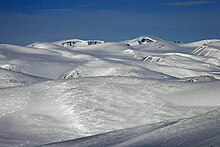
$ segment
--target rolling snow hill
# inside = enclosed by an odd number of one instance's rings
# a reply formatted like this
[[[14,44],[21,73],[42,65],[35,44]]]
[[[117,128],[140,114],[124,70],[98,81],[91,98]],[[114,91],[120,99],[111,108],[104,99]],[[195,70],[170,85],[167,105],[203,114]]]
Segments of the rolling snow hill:
[[[219,40],[206,40],[185,44],[181,44],[163,40],[159,38],[150,36],[141,36],[134,39],[117,42],[108,42],[96,40],[87,40],[75,39],[52,42],[38,42],[25,46],[5,44],[0,44],[0,146],[205,146],[220,146],[219,134],[220,130],[219,119],[220,93],[218,89],[220,85],[220,45]]]

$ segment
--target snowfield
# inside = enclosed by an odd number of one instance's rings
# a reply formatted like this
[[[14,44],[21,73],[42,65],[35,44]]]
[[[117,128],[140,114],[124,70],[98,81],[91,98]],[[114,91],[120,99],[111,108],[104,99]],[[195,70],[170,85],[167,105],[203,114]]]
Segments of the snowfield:
[[[220,85],[220,40],[204,40],[187,44],[170,42],[151,36],[141,36],[135,39],[116,42],[108,42],[97,40],[85,40],[75,39],[52,42],[38,42],[25,46],[0,44],[0,146],[78,146],[82,147],[93,146],[165,146],[188,146],[210,147],[220,146],[220,93],[219,89]]]

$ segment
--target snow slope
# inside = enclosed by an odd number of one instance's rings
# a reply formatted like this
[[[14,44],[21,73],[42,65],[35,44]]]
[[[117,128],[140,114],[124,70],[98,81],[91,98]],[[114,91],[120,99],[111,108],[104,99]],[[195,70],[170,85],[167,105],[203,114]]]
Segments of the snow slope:
[[[0,44],[0,52],[1,56],[0,63],[0,67],[3,68],[10,69],[10,70],[24,73],[32,75],[37,76],[54,79],[58,78],[63,72],[73,67],[78,64],[83,63],[85,59],[86,60],[90,58],[89,56],[83,55],[81,56],[70,50],[65,51],[67,50],[66,49],[56,45],[54,45],[50,43],[39,43],[37,44],[25,47],[18,46],[16,45]]]
[[[108,146],[120,147],[143,146],[153,147],[158,146],[165,147],[169,146],[182,147],[193,147],[198,146],[202,147],[219,146],[220,142],[219,140],[220,136],[219,127],[220,120],[219,113],[220,109],[217,109],[198,116],[171,121],[169,121],[162,123],[158,123],[142,126],[121,130],[106,133],[88,137],[72,140],[49,144],[43,145],[45,147],[49,146],[54,147],[73,146],[78,147],[97,146],[95,147]]]
[[[0,88],[4,88],[18,86],[29,84],[41,82],[46,81],[51,79],[41,78],[43,77],[38,77],[30,75],[29,75],[22,73],[11,71],[4,69],[0,68]]]
[[[204,146],[219,145],[219,116],[220,94],[218,90],[220,83],[220,68],[219,53],[220,45],[219,40],[207,40],[186,44],[178,44],[155,37],[149,36],[141,36],[135,39],[116,42],[107,42],[96,40],[85,40],[75,39],[52,42],[38,42],[25,46],[21,46],[5,44],[0,44],[0,146],[32,146],[39,145],[62,146],[105,146],[109,145],[122,146]]]
[[[179,91],[183,89],[187,89],[194,86],[188,83],[171,82],[124,77],[98,77],[96,78],[81,78],[65,81],[61,80],[41,83],[26,87],[18,87],[11,89],[5,89],[0,91],[0,95],[7,95],[7,98],[1,98],[1,110],[0,129],[2,133],[2,137],[0,141],[2,146],[6,144],[12,145],[18,144],[37,145],[54,141],[59,141],[101,133],[109,131],[127,128],[146,124],[153,123],[197,115],[205,112],[213,108],[178,107],[167,102],[162,98],[175,91]]]

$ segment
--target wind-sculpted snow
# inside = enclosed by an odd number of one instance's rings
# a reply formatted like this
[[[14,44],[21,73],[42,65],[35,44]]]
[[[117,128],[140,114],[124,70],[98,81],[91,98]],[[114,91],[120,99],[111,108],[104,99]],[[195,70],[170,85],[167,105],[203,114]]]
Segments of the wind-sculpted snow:
[[[104,77],[102,78],[80,78],[75,80],[47,82],[41,83],[26,87],[17,87],[17,88],[1,90],[0,94],[5,97],[1,97],[0,117],[0,129],[2,133],[0,142],[2,146],[7,145],[12,146],[16,144],[37,145],[51,142],[86,136],[94,134],[103,133],[109,131],[132,127],[145,124],[154,123],[196,115],[207,111],[207,108],[200,109],[194,108],[177,108],[164,101],[161,98],[167,94],[187,88],[190,85],[182,83],[170,82],[163,82],[145,79],[120,77]]]
[[[209,107],[215,106],[219,106],[220,104],[220,96],[219,98],[220,93],[218,89],[220,84],[220,82],[218,81],[216,81],[211,82],[205,82],[197,83],[197,87],[195,87],[180,91],[170,94],[168,99],[166,98],[164,99],[176,105],[183,106],[211,106]]]
[[[51,80],[49,79],[43,78],[30,75],[29,75],[22,73],[12,71],[4,69],[1,69],[0,67],[0,79],[1,83],[0,84],[0,88],[5,88],[17,86],[25,85],[33,83],[36,83],[44,81]]]
[[[0,60],[0,67],[3,68],[9,69],[15,71],[20,72],[31,75],[43,77],[47,78],[51,78],[55,79],[59,77],[62,73],[78,64],[83,63],[87,60],[91,60],[92,57],[89,57],[85,55],[80,55],[70,50],[64,50],[66,49],[58,46],[56,46],[56,48],[52,45],[51,45],[48,43],[42,43],[39,45],[35,45],[35,47],[24,47],[13,45],[0,45],[0,52],[2,57]],[[49,48],[52,46],[54,47],[53,48]],[[35,48],[38,47],[40,48]]]
[[[165,74],[156,72],[140,66],[127,62],[123,63],[124,62],[118,63],[117,62],[110,60],[100,60],[96,59],[98,60],[93,60],[83,65],[73,69],[61,75],[60,79],[65,79],[81,77],[88,77],[107,76],[117,76],[136,77],[146,78],[159,79],[172,79],[174,78]]]
[[[162,123],[158,123],[126,129],[101,134],[82,138],[60,142],[42,145],[42,146],[47,147],[64,147],[62,146],[68,147],[72,146],[83,147],[94,146],[98,147],[107,146],[121,147],[142,146],[153,147],[157,146],[164,147],[193,147],[197,146],[202,147],[220,146],[219,136],[220,138],[220,127],[219,123],[220,123],[219,109],[217,109],[198,116],[188,118],[184,118],[179,120],[169,121]]]
[[[96,40],[85,40],[75,39],[52,42],[38,42],[25,46],[21,46],[5,44],[0,44],[0,146],[30,146],[47,144],[54,146],[107,146],[111,145],[122,146],[210,146],[219,145],[219,119],[218,110],[220,103],[219,83],[220,75],[220,68],[219,53],[220,45],[219,40],[205,40],[187,44],[170,42],[151,36],[141,36],[135,39],[117,42],[107,42]]]
[[[220,59],[220,49],[215,48],[210,46],[204,45],[202,46],[201,46],[195,49],[192,53],[199,56],[203,56],[215,58]]]

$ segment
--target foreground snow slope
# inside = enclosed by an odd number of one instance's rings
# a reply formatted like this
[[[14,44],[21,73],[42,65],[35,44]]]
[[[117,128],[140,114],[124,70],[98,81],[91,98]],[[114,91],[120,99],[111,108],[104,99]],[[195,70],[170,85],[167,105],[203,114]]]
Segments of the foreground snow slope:
[[[45,82],[26,87],[18,87],[11,89],[5,89],[0,91],[0,95],[6,96],[1,98],[0,117],[0,129],[2,133],[0,141],[2,146],[7,144],[12,145],[18,144],[37,145],[48,142],[65,140],[73,138],[81,137],[99,133],[142,125],[146,124],[179,119],[183,117],[189,117],[203,113],[214,108],[213,106],[209,108],[205,107],[187,107],[179,107],[163,100],[164,96],[169,97],[169,94],[178,91],[185,89],[189,89],[196,86],[187,83],[177,82],[164,82],[156,80],[151,80],[135,78],[121,77],[106,77],[100,78],[83,78],[65,81],[57,81]],[[220,86],[218,81],[215,86]],[[202,83],[197,85],[200,90],[200,86]],[[210,89],[205,90],[209,91]]]
[[[188,118],[184,118],[179,120],[169,121],[161,123],[156,123],[143,126],[136,127],[122,130],[110,132],[102,134],[91,136],[78,139],[60,142],[43,145],[44,147],[48,146],[55,147],[61,147],[65,146],[66,147],[70,146],[81,147],[93,146],[98,147],[106,146],[123,147],[142,146],[153,147],[157,146],[164,147],[170,146],[183,147],[196,147],[194,146],[204,147],[219,146],[220,142],[219,137],[220,139],[220,110],[217,109],[198,116]]]
[[[85,146],[104,146],[108,145],[129,146],[147,145],[152,146],[158,145],[171,146],[204,146],[219,145],[219,119],[218,110],[220,103],[219,81],[220,77],[219,54],[220,45],[219,40],[207,40],[186,44],[179,44],[149,36],[141,36],[135,39],[118,42],[107,42],[96,40],[85,40],[75,39],[52,42],[37,42],[27,46],[21,46],[5,44],[0,44],[0,146],[31,146],[59,142],[49,145],[66,146],[80,145]],[[98,134],[98,136],[86,137]],[[67,142],[64,140],[72,140]]]

